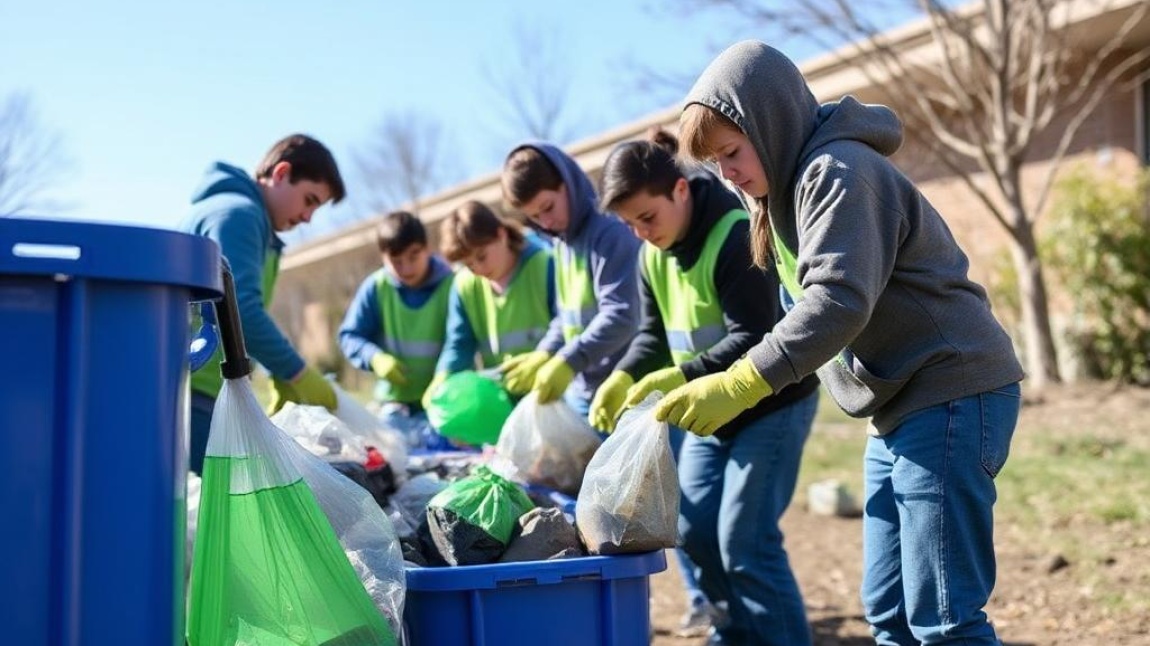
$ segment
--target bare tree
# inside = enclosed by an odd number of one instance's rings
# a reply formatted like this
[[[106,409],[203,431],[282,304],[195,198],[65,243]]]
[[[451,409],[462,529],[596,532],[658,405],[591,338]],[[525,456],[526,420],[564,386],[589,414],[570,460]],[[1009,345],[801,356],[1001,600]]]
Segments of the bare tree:
[[[404,206],[417,213],[420,200],[436,189],[440,189],[451,174],[441,161],[442,130],[437,122],[423,115],[411,112],[389,114],[383,120],[367,149],[355,155],[368,193],[367,206],[375,213]]]
[[[546,141],[561,142],[572,136],[575,127],[571,122],[570,93],[574,74],[570,65],[571,50],[556,27],[540,27],[539,21],[531,22],[517,21],[512,28],[512,38],[508,48],[500,48],[501,57],[498,62],[489,60],[484,63],[482,70],[502,111],[504,122],[513,129],[516,138],[527,137]]]
[[[58,136],[42,127],[36,117],[29,95],[17,93],[8,96],[0,104],[0,216],[47,212],[59,210],[60,206],[45,197],[66,167]]]
[[[1150,50],[1127,46],[1128,36],[1146,20],[1150,0],[981,0],[955,9],[939,0],[912,0],[893,3],[888,0],[794,0],[775,4],[750,0],[690,0],[697,6],[726,8],[793,37],[811,39],[866,75],[869,82],[886,92],[914,138],[962,181],[1009,236],[1011,256],[1017,273],[1025,358],[1033,389],[1038,394],[1047,383],[1060,380],[1049,312],[1047,290],[1034,227],[1048,200],[1056,171],[1078,132],[1109,91],[1131,81],[1135,72],[1150,56]],[[1036,194],[1023,192],[1022,169],[1037,140],[1050,132],[1058,142],[1047,158],[1050,163]],[[1112,15],[1112,32],[1096,47],[1083,46],[1069,27],[1086,7],[1095,15]],[[906,51],[917,44],[886,29],[891,15],[920,18],[930,55],[908,56]]]

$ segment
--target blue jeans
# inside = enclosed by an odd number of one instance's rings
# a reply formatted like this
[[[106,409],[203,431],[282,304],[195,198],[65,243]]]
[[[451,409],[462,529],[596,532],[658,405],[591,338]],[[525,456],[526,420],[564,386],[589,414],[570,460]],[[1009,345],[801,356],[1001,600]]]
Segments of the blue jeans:
[[[192,390],[190,400],[190,442],[188,451],[189,459],[189,469],[198,475],[202,475],[202,471],[215,403],[216,399]]]
[[[983,610],[995,584],[996,568],[993,535],[993,506],[997,497],[994,479],[1006,461],[1020,408],[1020,387],[1016,384],[916,411],[885,436],[869,438],[865,454],[864,571],[861,593],[865,614],[879,645],[940,644],[1000,644]]]
[[[697,567],[683,548],[678,546],[675,551],[683,581],[689,607],[694,607],[708,600],[699,586],[696,571]],[[673,456],[677,463],[685,435],[688,433],[679,427],[671,426],[669,430],[669,439]]]
[[[679,527],[683,547],[699,568],[699,584],[711,602],[727,601],[730,624],[717,630],[722,643],[790,646],[809,646],[811,638],[801,594],[788,560],[778,522],[793,497],[803,449],[816,412],[818,392],[754,421],[729,441],[686,435],[679,458],[679,473],[682,492]]]

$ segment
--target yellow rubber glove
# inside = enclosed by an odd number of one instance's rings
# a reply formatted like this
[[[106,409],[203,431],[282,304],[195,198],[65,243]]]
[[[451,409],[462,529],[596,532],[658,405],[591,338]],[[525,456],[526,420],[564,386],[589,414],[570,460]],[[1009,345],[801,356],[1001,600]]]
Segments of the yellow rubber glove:
[[[289,381],[279,379],[273,377],[270,385],[271,401],[267,409],[268,416],[274,415],[289,401],[298,402],[300,398],[298,393]]]
[[[760,375],[750,360],[744,358],[736,362],[724,372],[710,375],[692,381],[674,390],[659,402],[655,410],[656,419],[685,429],[697,435],[708,436],[743,412],[771,394],[774,390]]]
[[[514,395],[524,395],[532,389],[538,371],[551,357],[550,353],[543,351],[533,351],[514,356],[504,361],[498,368],[504,375],[503,380],[505,388]]]
[[[630,408],[639,404],[651,393],[657,391],[667,394],[687,382],[685,375],[678,367],[669,367],[652,372],[643,377],[628,390],[626,399],[624,403],[624,409]]]
[[[539,403],[545,404],[559,399],[574,378],[574,371],[562,357],[557,356],[548,360],[537,371],[532,389],[536,392]]]
[[[448,376],[448,372],[437,372],[429,384],[421,398],[421,405],[425,410],[429,407],[433,393],[444,383]]]
[[[376,376],[396,386],[405,386],[407,382],[403,366],[395,357],[383,351],[377,353],[370,359],[370,366]]]
[[[592,400],[589,411],[588,420],[593,427],[605,433],[613,433],[618,415],[624,410],[624,404],[628,391],[635,383],[633,377],[625,371],[616,370],[599,386]]]
[[[307,367],[292,381],[291,385],[298,396],[297,403],[311,405],[319,405],[333,411],[337,406],[337,398],[332,384],[313,368]]]

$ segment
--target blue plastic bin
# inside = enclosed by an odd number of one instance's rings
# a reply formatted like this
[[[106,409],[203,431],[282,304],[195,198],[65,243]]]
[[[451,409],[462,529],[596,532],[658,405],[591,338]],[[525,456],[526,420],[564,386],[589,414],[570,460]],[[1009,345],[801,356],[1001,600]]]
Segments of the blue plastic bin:
[[[650,643],[649,575],[667,568],[663,550],[644,554],[594,557],[473,566],[408,569],[404,620],[411,646],[638,646]]]
[[[151,646],[183,643],[184,478],[186,461],[189,300],[220,295],[219,247],[209,240],[171,231],[71,221],[31,220],[0,217],[0,390],[0,509],[4,519],[0,540],[0,616],[3,643],[24,646]]]

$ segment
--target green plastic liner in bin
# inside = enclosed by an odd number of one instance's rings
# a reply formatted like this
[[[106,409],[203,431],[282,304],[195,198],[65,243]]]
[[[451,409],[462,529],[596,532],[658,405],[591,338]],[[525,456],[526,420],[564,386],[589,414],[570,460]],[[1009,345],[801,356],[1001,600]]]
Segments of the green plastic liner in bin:
[[[507,393],[499,382],[474,371],[463,371],[451,375],[432,392],[427,410],[429,423],[442,435],[448,438],[472,445],[495,444],[505,421],[510,416],[513,406]]]
[[[188,638],[190,646],[359,646],[396,645],[396,640],[384,618],[369,597],[308,485],[301,479],[287,485],[232,494],[232,478],[258,468],[254,460],[208,456],[205,461],[196,549],[191,587]]]

